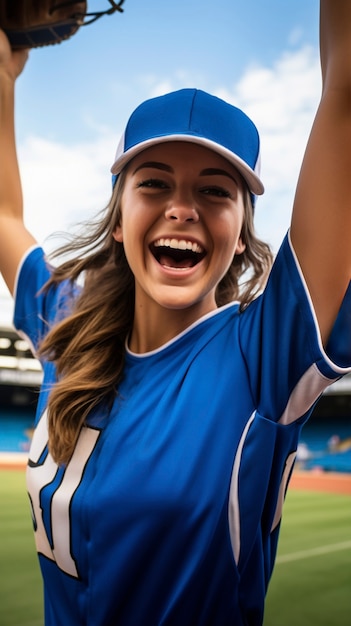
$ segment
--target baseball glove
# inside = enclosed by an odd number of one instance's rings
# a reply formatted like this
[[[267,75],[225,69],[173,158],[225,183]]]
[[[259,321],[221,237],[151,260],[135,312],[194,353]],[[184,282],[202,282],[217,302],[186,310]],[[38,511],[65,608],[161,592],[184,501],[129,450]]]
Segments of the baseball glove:
[[[34,48],[58,43],[71,37],[81,26],[89,24],[106,14],[111,14],[117,11],[123,12],[122,5],[124,0],[117,2],[113,0],[108,0],[111,7],[102,11],[91,13],[87,12],[87,2],[83,1],[35,0],[0,0],[0,26],[8,36],[12,48]]]

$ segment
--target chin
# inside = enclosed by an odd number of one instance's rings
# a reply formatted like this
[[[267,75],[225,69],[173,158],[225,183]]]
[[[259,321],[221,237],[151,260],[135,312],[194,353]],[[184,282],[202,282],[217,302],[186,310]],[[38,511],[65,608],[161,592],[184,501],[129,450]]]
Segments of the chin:
[[[215,298],[211,296],[204,297],[192,295],[192,297],[186,294],[175,294],[173,293],[168,296],[164,296],[157,299],[158,304],[165,310],[179,311],[180,312],[191,311],[195,312],[197,309],[199,317],[208,312],[217,308]]]

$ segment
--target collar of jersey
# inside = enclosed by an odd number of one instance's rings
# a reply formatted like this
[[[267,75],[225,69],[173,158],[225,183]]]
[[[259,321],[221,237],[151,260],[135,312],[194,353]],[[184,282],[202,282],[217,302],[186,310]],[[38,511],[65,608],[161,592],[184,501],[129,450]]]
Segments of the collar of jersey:
[[[192,324],[185,329],[170,340],[163,344],[158,348],[154,350],[142,353],[136,353],[130,350],[128,345],[129,337],[127,337],[125,344],[126,353],[134,358],[141,359],[149,357],[158,354],[166,349],[171,346],[182,338],[195,328],[203,323],[207,320],[221,314],[224,311],[230,308],[234,307],[238,307],[239,303],[237,301],[233,301],[210,312],[201,317]]]

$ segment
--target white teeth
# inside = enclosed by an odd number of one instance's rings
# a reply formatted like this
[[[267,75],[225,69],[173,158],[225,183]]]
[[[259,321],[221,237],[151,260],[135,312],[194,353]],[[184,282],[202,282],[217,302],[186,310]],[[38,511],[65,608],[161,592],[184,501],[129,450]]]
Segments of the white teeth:
[[[161,238],[154,242],[154,247],[169,247],[173,249],[190,250],[195,253],[203,253],[203,250],[201,246],[195,242],[188,241],[183,239],[184,240],[179,240],[174,238],[170,239],[171,238]]]

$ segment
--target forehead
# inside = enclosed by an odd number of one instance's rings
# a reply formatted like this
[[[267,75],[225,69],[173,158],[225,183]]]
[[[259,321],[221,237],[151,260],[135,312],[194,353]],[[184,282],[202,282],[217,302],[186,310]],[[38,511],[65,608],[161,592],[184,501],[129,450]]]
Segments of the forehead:
[[[237,178],[241,181],[241,176],[236,168],[228,161],[213,150],[197,144],[185,141],[171,141],[157,144],[144,150],[134,157],[128,165],[129,172],[140,166],[144,163],[155,162],[163,163],[175,170],[181,167],[189,168],[195,173],[207,168],[220,168]]]

